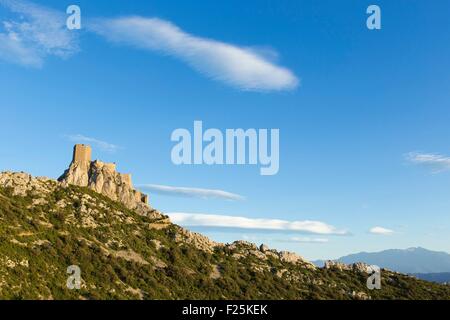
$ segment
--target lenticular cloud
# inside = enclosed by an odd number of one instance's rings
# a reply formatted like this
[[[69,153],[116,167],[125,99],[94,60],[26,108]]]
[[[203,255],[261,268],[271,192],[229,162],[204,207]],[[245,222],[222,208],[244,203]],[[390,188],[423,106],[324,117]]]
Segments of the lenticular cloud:
[[[170,55],[183,61],[199,72],[211,78],[243,90],[256,91],[272,91],[291,90],[298,86],[298,78],[289,70],[275,64],[253,50],[214,40],[198,37],[185,32],[170,22],[156,18],[130,17],[97,20],[91,25],[91,29],[111,41],[130,45],[144,49]]]

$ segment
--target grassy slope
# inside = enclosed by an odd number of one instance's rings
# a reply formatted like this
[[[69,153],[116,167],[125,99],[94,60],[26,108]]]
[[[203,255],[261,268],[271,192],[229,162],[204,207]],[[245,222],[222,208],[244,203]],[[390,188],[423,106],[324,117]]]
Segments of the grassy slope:
[[[353,291],[366,293],[374,299],[450,299],[450,287],[426,282],[401,275],[383,272],[382,290],[370,291],[365,286],[367,276],[359,273],[320,269],[311,270],[272,258],[263,261],[252,255],[239,259],[234,258],[230,249],[226,247],[217,249],[212,253],[207,253],[187,244],[180,245],[173,240],[179,229],[175,224],[160,230],[149,228],[149,219],[138,215],[122,206],[88,189],[75,187],[65,189],[58,187],[39,204],[34,196],[20,197],[11,195],[11,191],[0,188],[0,299],[137,299],[310,299],[350,299]],[[70,265],[77,265],[81,267],[83,283],[81,290],[70,290],[66,288],[66,268]],[[221,275],[218,279],[211,277],[217,265]],[[123,252],[131,254],[133,258],[124,258]],[[276,275],[280,270],[285,273],[281,277]]]

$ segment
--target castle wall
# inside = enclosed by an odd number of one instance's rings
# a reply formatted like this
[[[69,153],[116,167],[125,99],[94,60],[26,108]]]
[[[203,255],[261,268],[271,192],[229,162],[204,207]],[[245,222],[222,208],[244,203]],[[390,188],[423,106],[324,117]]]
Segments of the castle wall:
[[[136,202],[140,202],[146,204],[148,204],[148,195],[145,194],[137,190],[134,190],[134,197]]]
[[[145,194],[141,194],[141,202],[147,204],[148,204],[149,200],[149,199],[148,195]]]
[[[91,147],[83,144],[78,144],[74,146],[73,154],[73,158],[72,162],[74,163],[89,162],[91,161],[92,152]]]
[[[104,170],[110,173],[115,173],[116,171],[116,164],[114,163],[107,163],[97,160],[96,160],[92,162],[92,165],[99,170]]]
[[[116,172],[116,164],[114,163],[104,163],[104,167],[107,171],[112,172],[110,173]]]
[[[131,187],[132,187],[132,183],[131,174],[119,174],[121,175],[122,183],[123,183]]]

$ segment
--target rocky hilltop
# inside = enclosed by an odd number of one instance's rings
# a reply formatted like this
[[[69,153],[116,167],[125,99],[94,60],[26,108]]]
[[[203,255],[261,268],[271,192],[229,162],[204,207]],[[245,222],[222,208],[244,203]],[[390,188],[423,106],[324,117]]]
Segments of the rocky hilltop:
[[[200,234],[192,232],[171,223],[167,217],[149,206],[131,185],[131,178],[116,172],[111,167],[89,159],[89,154],[75,153],[70,167],[58,181],[47,178],[36,178],[26,173],[0,172],[0,299],[450,299],[450,287],[419,280],[403,274],[382,270],[382,289],[371,291],[366,286],[368,268],[363,264],[345,265],[328,262],[324,268],[319,268],[294,253],[271,249],[265,245],[258,246],[241,240],[230,244],[217,243]],[[78,266],[81,271],[81,289],[72,290],[67,285],[69,266]]]
[[[148,201],[148,196],[134,189],[132,184],[131,175],[116,172],[116,163],[105,163],[99,160],[91,161],[91,150],[90,146],[84,145],[74,145],[73,158],[68,169],[64,173],[58,180],[64,185],[75,185],[83,187],[88,187],[97,192],[106,196],[115,201],[119,201],[128,208],[142,214],[146,214],[150,211],[154,214],[154,210],[149,210]]]

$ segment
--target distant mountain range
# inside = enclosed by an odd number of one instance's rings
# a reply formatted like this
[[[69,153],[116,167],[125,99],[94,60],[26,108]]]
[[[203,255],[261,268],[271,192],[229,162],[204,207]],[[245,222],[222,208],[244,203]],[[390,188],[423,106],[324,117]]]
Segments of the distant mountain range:
[[[433,251],[418,247],[417,248],[399,249],[391,249],[378,252],[362,252],[342,257],[336,260],[347,264],[358,262],[363,262],[372,265],[376,265],[391,270],[404,273],[412,274],[422,279],[439,282],[450,282],[450,254],[443,252]],[[323,259],[312,262],[318,266],[322,266],[324,263]]]
[[[427,273],[411,274],[418,278],[423,280],[440,283],[450,283],[450,273],[448,272],[444,272],[446,273]]]

